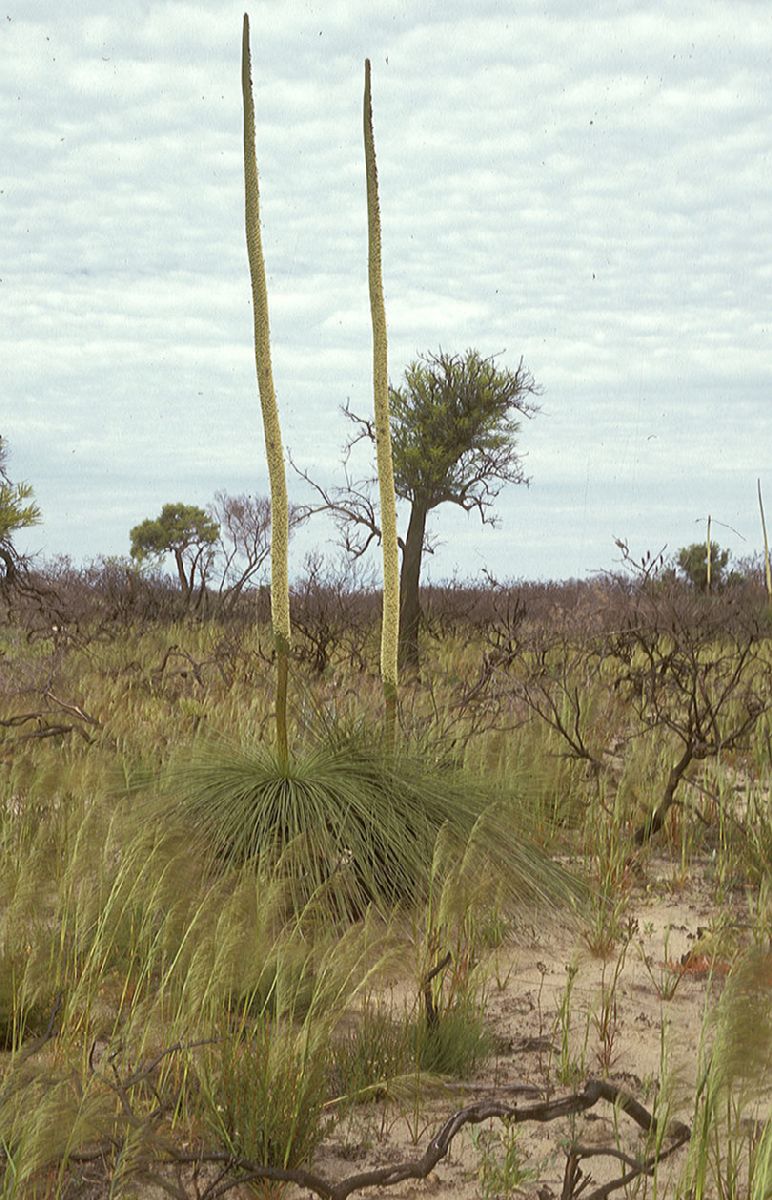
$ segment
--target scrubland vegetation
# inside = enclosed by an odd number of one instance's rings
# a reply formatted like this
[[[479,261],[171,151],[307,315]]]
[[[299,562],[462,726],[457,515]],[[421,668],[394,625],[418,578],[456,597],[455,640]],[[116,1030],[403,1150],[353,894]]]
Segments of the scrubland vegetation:
[[[720,587],[725,562],[706,545],[705,591],[694,583],[703,549],[693,546],[680,565],[690,584],[649,557],[619,575],[584,584],[436,588],[418,591],[428,511],[447,500],[485,513],[498,482],[521,482],[510,407],[531,377],[509,374],[487,421],[470,421],[500,375],[476,354],[432,360],[440,375],[414,370],[420,418],[403,439],[395,480],[390,412],[369,62],[366,66],[364,120],[379,516],[360,490],[324,497],[325,507],[382,543],[383,596],[315,560],[289,596],[288,543],[292,525],[271,363],[254,138],[247,16],[242,45],[246,230],[255,322],[256,363],[271,489],[271,590],[257,588],[263,542],[248,542],[247,567],[236,572],[249,505],[220,502],[223,519],[177,503],[131,531],[136,563],[174,553],[180,585],[121,561],[33,574],[14,549],[13,533],[39,520],[28,487],[9,483],[0,442],[0,763],[0,1196],[10,1198],[174,1196],[181,1200],[311,1193],[332,1200],[375,1188],[403,1196],[401,1185],[468,1196],[602,1199],[611,1194],[766,1200],[772,1190],[772,1016],[770,584],[739,576]],[[402,654],[395,490],[413,505],[403,552]],[[222,586],[213,593],[202,565],[225,554]],[[450,412],[464,437],[437,449]],[[422,422],[437,455],[423,453]]]
[[[616,1178],[633,1194],[766,1198],[772,1178],[769,1085],[772,1044],[770,862],[772,858],[769,610],[763,589],[749,581],[712,596],[648,571],[581,584],[433,588],[423,595],[422,673],[400,687],[398,772],[392,796],[367,791],[378,768],[383,699],[378,674],[379,596],[327,570],[297,584],[288,738],[297,770],[261,826],[253,810],[264,757],[271,747],[275,657],[266,598],[251,592],[225,616],[192,617],[179,588],[112,566],[26,577],[25,593],[7,592],[1,638],[0,1165],[3,1196],[201,1195],[247,1194],[292,1177],[318,1195],[344,1195],[365,1184],[423,1175],[447,1143],[446,1185],[468,1195],[577,1195],[605,1195]],[[628,1058],[624,1041],[645,998],[654,1014],[660,1056],[648,1078]],[[688,1077],[672,1078],[685,1013],[697,1044]],[[684,906],[681,925],[646,926],[652,902]],[[336,814],[325,807],[343,754],[349,783]],[[592,1103],[609,1109],[599,1142],[580,1113]],[[296,821],[310,797],[321,805],[312,829]],[[547,1122],[537,1146],[519,1136],[530,1120]],[[701,897],[700,927],[688,910]]]

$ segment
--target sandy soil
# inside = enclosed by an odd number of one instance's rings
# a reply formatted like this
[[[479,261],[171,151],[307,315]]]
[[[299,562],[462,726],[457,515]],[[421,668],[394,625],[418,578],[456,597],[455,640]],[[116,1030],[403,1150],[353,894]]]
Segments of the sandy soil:
[[[363,1105],[316,1157],[315,1170],[334,1181],[359,1171],[420,1158],[428,1142],[452,1112],[488,1095],[526,1106],[537,1097],[514,1095],[515,1085],[531,1085],[545,1099],[580,1091],[587,1077],[604,1077],[628,1091],[651,1111],[665,1079],[671,1119],[691,1122],[705,1013],[715,1009],[729,964],[706,930],[720,913],[709,888],[690,886],[682,895],[672,889],[673,867],[663,864],[660,877],[652,870],[647,888],[635,897],[631,913],[635,926],[613,992],[612,983],[619,958],[619,946],[605,962],[592,955],[574,930],[533,931],[525,944],[497,951],[486,1009],[498,1050],[483,1074],[455,1092],[426,1102],[416,1124],[407,1105]],[[520,1164],[532,1173],[513,1193],[549,1200],[561,1195],[567,1146],[573,1138],[586,1147],[618,1147],[638,1158],[646,1144],[636,1124],[601,1100],[587,1115],[516,1126]],[[506,1194],[480,1172],[485,1155],[504,1161],[506,1128],[496,1120],[458,1134],[448,1155],[425,1181],[409,1181],[362,1194],[393,1197],[452,1196],[462,1200]],[[723,914],[729,932],[720,945],[741,945],[747,912],[745,898],[741,894]],[[624,1164],[609,1158],[584,1158],[581,1169],[598,1185],[624,1172]],[[683,1167],[685,1147],[660,1166],[657,1195],[668,1197]],[[571,968],[573,975],[569,1030],[559,1016]],[[637,1195],[645,1196],[645,1180],[640,1180]]]
[[[605,961],[591,954],[579,928],[526,928],[516,944],[493,950],[486,988],[486,1018],[497,1046],[483,1073],[444,1091],[424,1095],[416,1108],[409,1097],[361,1104],[335,1126],[310,1168],[315,1174],[334,1182],[364,1171],[417,1159],[453,1112],[489,1096],[520,1106],[581,1092],[587,1078],[604,1078],[628,1092],[649,1110],[666,1106],[671,1121],[691,1123],[701,1055],[701,1040],[719,1001],[730,961],[748,939],[748,898],[739,892],[728,907],[719,908],[709,886],[690,880],[680,891],[672,864],[649,865],[647,882],[633,898],[629,915],[632,925],[626,951],[618,943]],[[515,1139],[522,1176],[509,1189],[485,1173],[484,1162],[503,1164],[508,1128],[497,1119],[460,1131],[447,1155],[428,1177],[355,1193],[398,1200],[448,1196],[458,1200],[520,1196],[541,1200],[558,1200],[562,1193],[567,1147],[578,1142],[585,1149],[613,1148],[639,1160],[646,1152],[645,1139],[634,1122],[602,1100],[584,1115],[516,1125]],[[666,1200],[673,1195],[688,1152],[684,1146],[659,1167],[656,1194],[646,1177],[613,1195]],[[586,1196],[627,1169],[623,1161],[604,1156],[582,1158]],[[282,1196],[283,1200],[309,1200],[309,1189],[289,1187],[282,1192],[229,1190],[228,1197]],[[82,1180],[71,1195],[79,1200],[102,1200],[108,1194],[104,1180],[89,1188]],[[415,985],[396,978],[391,994],[398,1006],[415,996]],[[169,1192],[145,1183],[132,1193],[143,1200],[159,1200]],[[180,1180],[189,1196],[197,1195],[191,1176]],[[203,1169],[198,1186],[213,1182],[213,1169]],[[718,939],[706,931],[724,924]],[[772,1004],[772,956],[770,952],[770,1000]],[[769,1118],[768,1108],[754,1117]],[[570,978],[570,1004],[565,1003]],[[717,1195],[708,1188],[705,1200]]]

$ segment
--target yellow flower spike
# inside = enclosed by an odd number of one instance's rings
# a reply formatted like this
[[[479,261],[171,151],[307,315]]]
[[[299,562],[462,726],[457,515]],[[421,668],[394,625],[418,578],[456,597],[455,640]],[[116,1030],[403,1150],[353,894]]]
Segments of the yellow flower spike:
[[[373,342],[373,374],[376,450],[379,485],[383,563],[383,607],[381,649],[381,670],[386,704],[387,736],[393,740],[395,725],[398,672],[399,600],[399,562],[396,521],[396,509],[390,432],[387,351],[387,333],[381,263],[381,233],[377,175],[372,116],[369,58],[365,62],[364,129],[368,226],[368,273]]]
[[[289,514],[283,446],[272,372],[266,275],[261,236],[258,175],[255,148],[255,121],[249,38],[249,18],[244,14],[242,52],[242,85],[244,112],[244,160],[246,237],[253,299],[256,370],[262,413],[271,499],[271,602],[272,624],[277,654],[278,676],[276,714],[278,750],[283,762],[287,761],[286,699],[288,656],[291,638],[288,570]]]

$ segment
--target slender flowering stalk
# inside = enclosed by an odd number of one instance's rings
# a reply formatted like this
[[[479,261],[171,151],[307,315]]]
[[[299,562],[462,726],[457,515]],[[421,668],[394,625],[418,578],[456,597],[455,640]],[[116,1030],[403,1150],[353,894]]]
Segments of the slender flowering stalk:
[[[762,529],[764,549],[764,560],[765,582],[768,600],[772,603],[772,566],[770,560],[770,550],[762,496],[761,482],[759,477],[757,483],[758,498]]]
[[[396,507],[389,416],[387,333],[381,263],[381,232],[377,174],[372,115],[370,72],[370,60],[365,60],[364,129],[368,226],[368,277],[373,340],[373,382],[377,463],[379,484],[383,569],[383,605],[381,651],[381,669],[386,705],[387,735],[393,740],[395,725],[398,675],[399,599],[399,562],[396,519]]]
[[[277,656],[278,679],[276,705],[277,740],[280,757],[285,764],[288,758],[286,704],[288,659],[291,636],[289,601],[288,562],[289,522],[284,453],[272,372],[266,276],[261,236],[258,175],[255,148],[255,121],[249,38],[249,18],[244,14],[242,53],[242,83],[244,114],[245,226],[253,301],[256,370],[262,413],[271,498],[271,602],[272,624]]]

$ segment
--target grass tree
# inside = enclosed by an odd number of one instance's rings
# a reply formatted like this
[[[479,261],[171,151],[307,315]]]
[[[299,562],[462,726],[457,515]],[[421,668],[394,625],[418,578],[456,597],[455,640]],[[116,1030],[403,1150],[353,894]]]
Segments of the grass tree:
[[[255,345],[273,503],[272,618],[280,670],[276,704],[277,750],[257,741],[239,746],[205,743],[169,772],[173,797],[168,807],[220,863],[231,868],[250,861],[259,872],[283,874],[295,903],[302,907],[315,897],[344,919],[361,913],[371,903],[383,911],[422,900],[430,890],[438,837],[456,856],[477,864],[476,878],[490,878],[492,891],[510,897],[567,898],[573,882],[526,838],[512,803],[496,804],[496,795],[447,764],[445,752],[416,754],[395,745],[399,595],[394,489],[390,450],[385,320],[380,260],[380,230],[368,63],[365,78],[364,118],[375,402],[384,533],[384,595],[381,664],[386,703],[386,738],[378,739],[365,719],[352,728],[333,720],[320,735],[288,748],[286,687],[290,632],[287,574],[287,508],[282,447],[271,372],[265,272],[260,237],[248,23],[245,17],[242,59],[247,232],[255,308]]]

